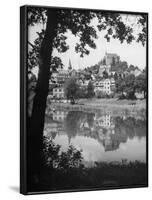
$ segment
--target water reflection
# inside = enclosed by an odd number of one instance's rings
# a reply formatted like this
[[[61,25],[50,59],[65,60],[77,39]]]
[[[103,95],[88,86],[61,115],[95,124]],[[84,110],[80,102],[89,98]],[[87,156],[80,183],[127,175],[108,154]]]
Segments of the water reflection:
[[[99,112],[93,113],[78,111],[70,111],[59,110],[51,112],[53,113],[47,117],[45,121],[44,136],[55,143],[61,146],[61,151],[67,151],[70,145],[74,146],[77,150],[82,150],[83,162],[86,166],[92,166],[96,161],[98,162],[109,161],[107,162],[116,161],[120,161],[126,159],[129,161],[134,161],[136,160],[144,162],[146,161],[146,121],[144,116],[115,116],[111,114],[103,114]]]
[[[127,186],[147,186],[147,174],[146,151],[146,123],[145,116],[137,116],[125,115],[117,116],[109,113],[105,114],[98,112],[66,111],[62,110],[52,111],[52,113],[46,117],[43,137],[38,135],[28,135],[28,154],[27,173],[28,191],[35,192],[45,191],[83,189],[101,188]]]

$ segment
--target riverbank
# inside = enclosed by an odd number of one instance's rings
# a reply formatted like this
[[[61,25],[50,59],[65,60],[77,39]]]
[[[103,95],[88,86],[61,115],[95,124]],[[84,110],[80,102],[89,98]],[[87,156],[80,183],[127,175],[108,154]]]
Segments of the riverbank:
[[[51,107],[55,107],[53,108],[58,109],[64,110],[65,109],[70,111],[71,110],[79,111],[94,112],[98,112],[98,111],[108,114],[106,113],[117,114],[127,114],[131,115],[138,114],[146,114],[146,100],[126,100],[108,99],[98,99],[94,98],[92,99],[81,99],[76,102],[77,103],[73,105],[69,103],[53,103],[52,102]]]

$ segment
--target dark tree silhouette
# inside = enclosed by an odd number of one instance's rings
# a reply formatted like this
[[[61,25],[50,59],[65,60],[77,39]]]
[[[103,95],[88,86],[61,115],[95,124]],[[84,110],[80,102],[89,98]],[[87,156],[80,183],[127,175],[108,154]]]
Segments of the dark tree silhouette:
[[[103,72],[103,76],[106,80],[108,78],[108,74],[106,70],[104,71]]]
[[[135,99],[136,98],[135,95],[135,76],[132,74],[128,75],[128,76],[124,78],[125,86],[125,87],[124,91],[126,92],[128,100],[129,99]]]
[[[91,81],[89,81],[87,89],[87,97],[89,98],[91,98],[95,95],[94,91],[94,87]]]
[[[147,77],[146,79],[146,73],[143,73],[141,74],[135,78],[135,89],[139,92],[144,92],[144,99],[146,97],[147,91],[147,85],[146,81]]]
[[[49,87],[49,81],[52,71],[53,66],[51,66],[52,52],[55,47],[59,52],[63,52],[67,51],[69,47],[66,42],[67,37],[65,35],[68,29],[75,36],[79,37],[79,41],[75,47],[75,51],[82,57],[89,54],[89,48],[95,49],[96,45],[94,41],[97,37],[96,29],[91,24],[92,19],[95,18],[99,21],[97,27],[99,31],[106,30],[105,37],[109,42],[110,38],[115,38],[120,40],[120,42],[126,41],[129,43],[133,40],[140,42],[144,45],[146,41],[146,16],[143,15],[138,17],[138,24],[140,24],[142,28],[141,32],[137,38],[134,37],[133,32],[133,27],[125,25],[120,15],[115,13],[85,10],[71,9],[43,8],[37,7],[33,7],[27,6],[28,16],[28,23],[30,27],[38,23],[46,24],[45,30],[42,30],[42,33],[38,33],[40,41],[36,41],[34,45],[30,43],[29,44],[33,49],[38,48],[28,57],[31,57],[32,62],[30,62],[28,66],[33,67],[38,62],[39,70],[33,103],[32,113],[27,125],[28,129],[28,138],[27,142],[29,147],[27,151],[28,159],[28,185],[30,189],[33,182],[39,186],[40,181],[39,177],[40,177],[42,170],[44,161],[43,160],[42,150],[43,148],[43,132],[45,116],[46,103]],[[37,50],[37,54],[33,54],[36,52]]]
[[[112,38],[119,39],[121,43],[125,41],[129,43],[133,40],[140,42],[144,45],[146,41],[146,16],[143,15],[138,17],[137,22],[142,28],[141,32],[137,38],[134,37],[133,32],[133,27],[129,26],[124,23],[120,14],[112,13],[108,12],[84,10],[72,9],[43,8],[35,7],[28,7],[28,24],[33,25],[37,23],[46,23],[46,27],[43,39],[42,40],[39,53],[37,56],[39,65],[39,70],[36,90],[36,94],[34,98],[33,107],[28,133],[31,135],[42,135],[44,126],[44,119],[45,115],[46,101],[48,93],[50,73],[51,56],[54,47],[60,52],[66,52],[69,48],[66,43],[67,36],[66,38],[65,34],[68,29],[74,35],[79,37],[79,41],[75,47],[75,51],[82,57],[89,54],[89,48],[95,49],[96,45],[93,39],[97,39],[97,33],[95,27],[91,23],[92,19],[96,18],[98,21],[97,27],[99,31],[106,30],[105,38],[109,41],[111,37]]]
[[[64,91],[65,89],[65,94],[68,100],[69,99],[70,99],[72,104],[75,104],[75,99],[78,99],[79,95],[79,85],[77,83],[76,79],[72,78],[70,79],[65,83],[64,88],[65,88]]]

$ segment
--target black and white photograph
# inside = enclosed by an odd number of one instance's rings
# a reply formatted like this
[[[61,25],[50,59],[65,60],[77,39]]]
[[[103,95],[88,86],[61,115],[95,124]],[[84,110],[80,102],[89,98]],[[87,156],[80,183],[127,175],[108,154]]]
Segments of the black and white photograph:
[[[25,194],[79,191],[144,187],[148,187],[148,77],[148,14],[143,12],[132,12],[105,10],[36,6],[22,6],[21,11],[21,94],[22,101],[21,110],[22,114],[21,125],[21,193]]]

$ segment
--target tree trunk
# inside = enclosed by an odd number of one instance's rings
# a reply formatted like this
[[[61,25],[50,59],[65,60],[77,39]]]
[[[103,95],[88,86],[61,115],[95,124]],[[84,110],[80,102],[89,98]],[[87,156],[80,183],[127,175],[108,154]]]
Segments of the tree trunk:
[[[56,37],[57,33],[57,11],[55,10],[48,10],[47,15],[47,24],[44,38],[42,42],[40,51],[39,60],[39,71],[37,84],[36,89],[36,94],[33,101],[33,106],[31,118],[28,124],[27,123],[28,131],[27,145],[28,147],[27,151],[28,161],[28,181],[29,191],[33,190],[39,190],[40,188],[40,180],[41,174],[43,171],[43,165],[44,159],[42,155],[43,149],[43,131],[44,127],[45,117],[46,102],[49,88],[50,68],[51,56],[53,48],[53,39]]]
[[[49,11],[48,9],[48,17],[46,30],[44,38],[41,45],[39,60],[39,71],[37,85],[36,90],[36,94],[33,103],[33,107],[30,125],[29,133],[32,135],[36,135],[43,132],[44,124],[45,112],[47,95],[48,95],[49,84],[50,72],[50,67],[51,57],[53,46],[52,48],[53,39],[56,37],[57,31],[56,32],[57,26],[57,14],[55,10]]]

